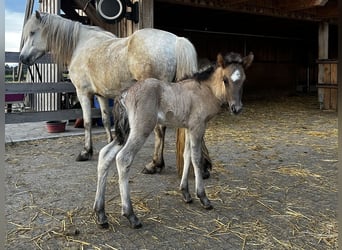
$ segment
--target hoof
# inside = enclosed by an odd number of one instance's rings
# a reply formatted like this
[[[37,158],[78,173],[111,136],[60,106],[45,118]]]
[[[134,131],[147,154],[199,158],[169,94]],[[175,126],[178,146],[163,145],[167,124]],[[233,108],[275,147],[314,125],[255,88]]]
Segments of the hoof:
[[[209,210],[213,209],[213,205],[212,207],[210,200],[209,199],[205,197],[206,198],[200,198],[201,203],[204,208],[208,210]]]
[[[205,209],[208,210],[212,210],[213,208],[214,207],[210,204],[204,205],[202,204]]]
[[[92,156],[92,153],[86,152],[88,153],[81,153],[77,156],[76,161],[86,161],[91,160]]]
[[[109,227],[109,223],[108,222],[104,222],[106,223],[98,224],[98,225],[100,229],[108,229]]]
[[[124,215],[126,216],[125,217],[129,220],[130,224],[133,229],[137,229],[142,227],[142,225],[139,219],[133,214],[129,216]]]
[[[192,199],[190,193],[182,190],[183,199],[185,203],[192,203]]]
[[[147,169],[145,166],[144,169],[142,171],[143,174],[153,174],[157,173],[157,169]]]
[[[95,211],[95,212],[97,216],[97,223],[99,227],[100,228],[105,229],[109,228],[108,218],[107,217],[105,213],[103,212],[99,213]]]
[[[210,172],[206,169],[202,174],[202,178],[204,179],[208,179],[210,176]]]
[[[155,163],[152,162],[147,165],[146,165],[142,171],[143,174],[150,174],[161,173],[161,172],[164,167],[163,163],[162,165],[153,164]]]

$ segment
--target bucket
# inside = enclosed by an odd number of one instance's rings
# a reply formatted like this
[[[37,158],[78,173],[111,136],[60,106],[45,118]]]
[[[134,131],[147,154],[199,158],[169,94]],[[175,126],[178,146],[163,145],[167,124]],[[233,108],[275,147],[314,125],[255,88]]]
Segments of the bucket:
[[[65,130],[66,125],[66,121],[47,121],[46,124],[47,131],[50,133],[57,133],[64,132]]]

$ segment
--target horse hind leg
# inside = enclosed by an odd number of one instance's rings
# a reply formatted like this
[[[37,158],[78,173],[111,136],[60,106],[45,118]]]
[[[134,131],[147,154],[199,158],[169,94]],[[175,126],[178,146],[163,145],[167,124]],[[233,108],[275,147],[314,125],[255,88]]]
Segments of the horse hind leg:
[[[113,137],[111,131],[111,121],[110,119],[111,113],[108,101],[109,100],[105,98],[100,96],[97,96],[100,106],[101,111],[101,115],[103,124],[107,137],[107,142],[110,143],[113,139]]]
[[[156,125],[154,129],[155,135],[155,146],[153,158],[151,162],[145,166],[142,172],[145,174],[151,174],[160,173],[165,166],[163,155],[164,148],[165,136],[166,127],[161,125]]]
[[[113,162],[118,152],[122,147],[122,145],[119,145],[118,140],[116,139],[101,149],[99,153],[99,157],[97,171],[98,172],[97,187],[94,205],[93,208],[97,216],[97,221],[101,228],[108,228],[108,220],[105,211],[105,196],[106,182],[109,168]]]

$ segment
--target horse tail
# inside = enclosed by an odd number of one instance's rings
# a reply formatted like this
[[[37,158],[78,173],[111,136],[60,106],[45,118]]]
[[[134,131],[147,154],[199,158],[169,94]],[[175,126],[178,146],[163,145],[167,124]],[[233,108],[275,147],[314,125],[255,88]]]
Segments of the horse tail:
[[[176,57],[177,63],[175,80],[178,81],[182,79],[187,76],[190,76],[198,70],[197,57],[197,53],[192,43],[187,39],[183,37],[178,37],[176,41]]]
[[[115,121],[114,125],[115,131],[115,135],[119,143],[119,145],[124,145],[127,140],[130,130],[129,122],[126,108],[123,102],[122,96],[119,98],[115,98],[115,104],[113,110],[114,121]]]

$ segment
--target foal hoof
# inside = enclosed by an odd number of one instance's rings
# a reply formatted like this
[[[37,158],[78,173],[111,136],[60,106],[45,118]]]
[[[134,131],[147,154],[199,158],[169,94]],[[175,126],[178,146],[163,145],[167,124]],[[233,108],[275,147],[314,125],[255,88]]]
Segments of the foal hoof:
[[[202,174],[202,178],[204,179],[208,179],[210,176],[210,172],[206,169]]]
[[[205,209],[209,210],[213,209],[213,205],[212,207],[210,200],[207,198],[202,198],[204,199],[200,199],[202,205]]]
[[[130,224],[133,229],[137,229],[142,227],[142,225],[139,219],[133,214],[134,215],[126,216],[125,214],[125,217],[129,220]]]
[[[182,194],[184,202],[187,203],[192,203],[192,198],[189,192],[183,191],[182,189]]]
[[[107,217],[105,213],[103,212],[100,213],[95,211],[97,216],[97,223],[99,227],[99,228],[104,229],[110,228],[109,227],[109,225]]]
[[[109,224],[110,223],[106,222],[101,224],[99,223],[98,225],[100,229],[108,229],[109,228]]]

